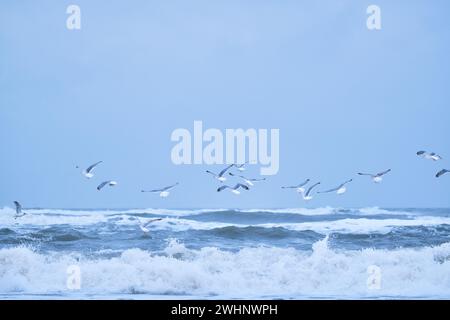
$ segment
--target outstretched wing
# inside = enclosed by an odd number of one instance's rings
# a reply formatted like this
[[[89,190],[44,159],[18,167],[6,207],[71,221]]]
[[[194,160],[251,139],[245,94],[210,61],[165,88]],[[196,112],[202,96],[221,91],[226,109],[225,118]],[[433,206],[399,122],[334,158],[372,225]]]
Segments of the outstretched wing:
[[[206,170],[206,173],[213,175],[214,177],[218,176],[216,174],[208,170]]]
[[[231,168],[235,165],[233,164],[230,165],[221,171],[218,176],[221,177]]]
[[[338,187],[324,191],[319,191],[316,193],[329,193],[334,192],[340,189],[342,187],[340,186]]]
[[[240,188],[242,188],[246,190],[247,190],[251,189],[246,185],[239,183],[232,189],[236,190]]]
[[[226,189],[228,188],[232,188],[227,185],[224,185],[220,187],[217,189],[217,192],[221,192]]]
[[[390,172],[391,170],[392,169],[388,169],[388,170],[378,173],[376,176],[380,177]]]
[[[309,183],[310,179],[306,179],[306,180],[298,185],[294,186],[287,186],[281,187],[284,189],[291,189],[304,187],[305,185]]]
[[[422,156],[427,152],[425,151],[421,151],[423,150],[419,151],[415,154],[418,156]]]
[[[106,181],[102,183],[97,187],[97,190],[101,191],[100,190],[102,189],[112,181]]]
[[[305,195],[306,197],[310,195],[310,194],[313,189],[314,188],[322,183],[318,182],[317,183],[311,186],[307,191]]]
[[[358,173],[358,175],[365,176],[375,176],[373,174],[367,173]]]
[[[178,185],[180,183],[176,183],[176,184],[166,187],[159,189],[151,190],[145,191],[147,190],[143,190],[140,192],[147,193],[158,193],[166,191],[171,189]]]
[[[162,221],[163,219],[161,218],[157,218],[159,219],[153,219],[148,221],[144,224],[142,225],[145,227],[146,227],[151,224],[158,221]]]
[[[14,201],[15,206],[16,210],[16,214],[21,214],[22,212],[22,208],[21,204],[17,201]]]
[[[443,169],[436,174],[436,178],[438,178],[443,175],[449,172],[450,172],[450,170],[444,169]]]
[[[102,163],[104,162],[102,161],[100,161],[90,166],[86,169],[86,172],[89,173],[97,166]]]

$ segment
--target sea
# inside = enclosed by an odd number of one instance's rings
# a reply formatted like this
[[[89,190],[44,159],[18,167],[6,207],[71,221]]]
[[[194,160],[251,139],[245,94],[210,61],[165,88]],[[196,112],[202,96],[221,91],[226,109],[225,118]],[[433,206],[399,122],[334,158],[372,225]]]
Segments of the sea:
[[[450,208],[340,208],[230,209],[29,209],[24,217],[14,219],[15,211],[11,208],[0,209],[0,299],[43,299],[47,300],[70,299],[137,299],[256,299],[271,300],[287,299],[450,299]],[[143,233],[138,224],[156,218],[163,218],[149,225],[150,233]]]

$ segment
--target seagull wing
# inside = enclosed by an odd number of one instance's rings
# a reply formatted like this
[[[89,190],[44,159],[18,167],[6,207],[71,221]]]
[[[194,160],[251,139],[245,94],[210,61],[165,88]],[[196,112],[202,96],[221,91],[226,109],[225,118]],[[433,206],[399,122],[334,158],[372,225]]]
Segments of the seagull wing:
[[[313,189],[314,188],[319,185],[320,185],[320,182],[317,182],[317,183],[311,186],[307,191],[305,195],[305,196],[309,196],[311,192]]]
[[[22,212],[22,208],[21,204],[17,201],[14,201],[15,206],[16,210],[16,214],[21,214]]]
[[[444,169],[443,169],[436,174],[436,178],[438,178],[443,175],[449,172],[450,172],[450,170]]]
[[[89,173],[97,166],[102,163],[104,162],[102,161],[100,161],[90,166],[86,169],[86,172]]]
[[[142,225],[145,227],[146,227],[151,224],[158,221],[162,221],[163,219],[161,218],[157,218],[159,219],[153,219],[148,221],[144,224]]]
[[[324,191],[318,191],[318,193],[329,193],[334,192],[340,189],[342,187],[340,186],[338,187]]]
[[[176,183],[172,185],[164,188],[163,187],[162,191],[167,191],[174,188],[175,187],[179,185],[179,183]]]
[[[217,177],[217,174],[214,173],[208,170],[205,172],[212,175],[215,177]]]
[[[391,170],[392,169],[388,169],[388,170],[378,173],[376,176],[380,177],[390,172]]]
[[[246,190],[247,190],[251,189],[246,185],[239,183],[238,184],[237,183],[233,189],[236,190],[240,188],[242,188]]]
[[[220,192],[228,188],[232,188],[227,185],[224,185],[220,187],[217,189],[217,192]]]
[[[235,165],[233,164],[230,165],[221,171],[218,176],[221,177],[231,168]]]
[[[373,174],[367,173],[358,173],[358,175],[365,176],[375,176]]]
[[[98,192],[99,191],[102,189],[107,185],[113,181],[106,181],[102,183],[97,187]]]
[[[425,151],[421,151],[423,150],[419,151],[415,154],[418,156],[422,156],[427,152]]]

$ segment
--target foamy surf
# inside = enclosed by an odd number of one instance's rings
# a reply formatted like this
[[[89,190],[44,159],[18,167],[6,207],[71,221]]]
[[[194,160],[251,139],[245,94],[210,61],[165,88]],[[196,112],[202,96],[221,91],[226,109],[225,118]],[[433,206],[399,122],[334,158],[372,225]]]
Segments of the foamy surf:
[[[290,248],[260,247],[242,249],[236,252],[225,251],[215,247],[205,247],[199,250],[188,249],[185,245],[173,239],[162,252],[150,252],[139,249],[128,249],[114,257],[93,259],[80,255],[63,254],[55,252],[43,254],[25,247],[0,249],[0,292],[4,295],[44,295],[70,296],[97,295],[108,297],[127,295],[143,295],[165,297],[189,296],[207,298],[225,297],[230,298],[256,298],[269,296],[282,298],[331,297],[363,298],[376,297],[448,297],[450,293],[450,244],[418,249],[383,250],[337,251],[330,249],[326,238],[315,243],[310,251],[301,251]],[[81,289],[77,293],[67,289],[67,268],[73,265],[79,266],[82,277]],[[380,267],[382,278],[380,288],[372,289],[367,286],[369,266]]]

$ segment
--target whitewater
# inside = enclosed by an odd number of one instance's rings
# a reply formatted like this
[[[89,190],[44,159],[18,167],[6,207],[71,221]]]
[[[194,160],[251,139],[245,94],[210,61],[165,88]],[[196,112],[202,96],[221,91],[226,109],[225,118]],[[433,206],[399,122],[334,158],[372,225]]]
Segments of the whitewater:
[[[221,209],[126,209],[122,210],[54,209],[30,209],[24,218],[14,219],[14,210],[7,207],[0,209],[0,299],[401,299],[408,298],[431,299],[450,299],[450,209],[378,208],[335,208]],[[68,286],[69,269],[74,266],[80,269],[80,288],[74,289]],[[150,226],[151,233],[145,234],[139,229],[139,222],[155,218],[163,218]],[[377,288],[371,285],[373,267],[379,270]]]

